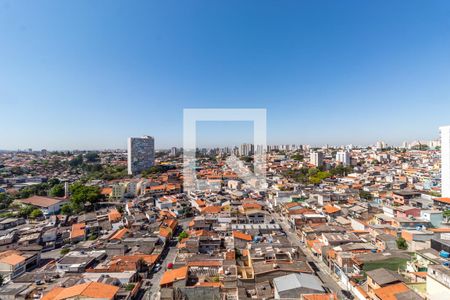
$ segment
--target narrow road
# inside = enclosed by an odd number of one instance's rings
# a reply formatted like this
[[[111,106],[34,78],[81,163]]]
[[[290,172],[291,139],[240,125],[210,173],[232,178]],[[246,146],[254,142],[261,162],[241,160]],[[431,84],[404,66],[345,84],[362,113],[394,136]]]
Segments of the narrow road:
[[[277,212],[272,214],[286,233],[289,239],[294,245],[299,246],[302,251],[306,255],[308,263],[315,272],[317,276],[321,279],[325,286],[331,291],[337,294],[339,299],[353,299],[353,297],[349,298],[349,292],[346,291],[346,287],[340,282],[336,281],[330,273],[328,266],[326,266],[324,262],[320,260],[312,254],[310,250],[301,243],[299,238],[295,232],[291,228],[287,223],[285,219],[281,217]]]
[[[165,259],[160,262],[160,263],[162,267],[158,272],[154,273],[152,277],[149,281],[151,285],[149,289],[147,289],[143,297],[141,298],[144,300],[158,300],[160,295],[159,294],[160,287],[159,286],[160,281],[166,269],[168,263],[173,261],[176,257],[177,249],[176,247],[171,247],[169,250],[167,255]]]

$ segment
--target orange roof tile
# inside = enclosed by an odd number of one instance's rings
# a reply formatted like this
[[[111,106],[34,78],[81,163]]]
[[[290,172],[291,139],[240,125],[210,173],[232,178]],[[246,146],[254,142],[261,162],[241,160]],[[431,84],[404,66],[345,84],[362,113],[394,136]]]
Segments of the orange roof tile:
[[[103,195],[111,195],[111,194],[113,190],[111,187],[104,187],[106,188],[102,188],[101,193]]]
[[[159,233],[161,236],[166,238],[171,236],[172,232],[173,231],[169,228],[165,227],[160,227],[159,232]]]
[[[167,270],[163,275],[160,281],[160,286],[172,283],[176,281],[186,279],[188,274],[188,268],[189,267],[185,266],[180,268],[171,270]]]
[[[118,209],[115,209],[111,210],[108,214],[108,218],[110,222],[113,222],[120,221],[120,220],[122,216],[119,211],[116,210]]]
[[[52,289],[49,293],[45,294],[42,300],[61,300],[82,297],[80,298],[101,299],[113,299],[119,290],[119,287],[107,284],[96,282],[89,282],[91,283],[86,283],[72,286],[67,288],[56,287]]]
[[[408,291],[410,289],[403,283],[398,283],[396,284],[388,285],[388,286],[381,288],[375,289],[374,291],[376,296],[381,300],[397,300],[396,294]]]
[[[433,200],[444,203],[449,204],[450,204],[450,198],[433,198]]]
[[[3,263],[14,266],[18,264],[23,263],[26,259],[26,258],[20,255],[13,253],[11,254],[0,258],[0,263]]]
[[[232,233],[234,238],[235,238],[247,241],[252,241],[252,239],[251,235],[243,233],[244,232],[237,231],[233,231]]]
[[[127,232],[128,234],[128,230],[127,228],[124,228],[117,230],[115,234],[109,238],[111,239],[109,240],[120,240],[124,237]]]
[[[81,237],[85,235],[85,223],[76,223],[78,224],[73,224],[71,229],[70,238],[76,238]]]
[[[241,206],[245,209],[261,209],[262,207],[263,206],[257,203],[245,203]]]
[[[220,206],[210,206],[203,208],[201,211],[202,214],[217,214],[221,212],[222,211],[222,207]]]
[[[328,214],[336,213],[337,212],[341,210],[340,208],[330,205],[325,205],[323,208],[324,211]]]
[[[202,283],[197,283],[196,286],[211,287],[221,287],[221,283],[219,282],[200,282]]]
[[[163,221],[164,225],[168,227],[173,231],[175,231],[173,230],[177,227],[178,223],[177,220],[173,219],[168,219]]]
[[[450,233],[450,228],[428,228],[430,229],[426,229],[433,232],[444,233]]]
[[[222,262],[219,260],[204,260],[200,261],[189,261],[187,265],[190,267],[192,266],[199,267],[218,267],[222,266]]]

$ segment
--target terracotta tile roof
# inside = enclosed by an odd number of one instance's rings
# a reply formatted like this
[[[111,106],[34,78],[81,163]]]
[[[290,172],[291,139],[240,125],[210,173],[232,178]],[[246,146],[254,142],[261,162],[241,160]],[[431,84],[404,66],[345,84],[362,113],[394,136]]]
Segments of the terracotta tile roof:
[[[161,286],[172,283],[179,280],[183,280],[187,278],[188,272],[188,268],[189,267],[185,266],[180,268],[171,270],[167,270],[163,275],[160,281]]]
[[[416,275],[418,277],[422,278],[426,278],[427,274],[427,272],[412,272],[412,274]]]
[[[23,263],[26,259],[26,258],[20,255],[13,253],[11,254],[0,258],[0,263],[3,263],[14,266],[18,264]]]
[[[450,198],[433,198],[434,201],[442,202],[443,203],[450,204]]]
[[[72,286],[67,288],[56,287],[52,289],[49,293],[45,294],[42,300],[60,300],[76,298],[102,299],[112,300],[115,296],[119,290],[119,287],[107,284],[96,282],[89,282],[91,283],[86,283]]]
[[[237,231],[233,231],[232,233],[234,238],[243,240],[248,241],[252,241],[252,239],[251,235],[243,233],[244,232]]]
[[[85,223],[76,223],[78,224],[73,224],[71,230],[70,237],[71,239],[80,237],[85,236]]]
[[[111,260],[106,266],[102,265],[97,267],[93,269],[88,269],[87,272],[92,273],[113,272],[136,271],[139,266],[138,261],[143,260],[148,266],[152,266],[158,259],[160,255],[154,254],[149,255],[141,254],[133,254],[135,255],[114,256]]]
[[[301,206],[299,203],[295,202],[289,202],[285,204],[284,203],[285,208],[289,209],[290,208],[297,206]]]
[[[22,203],[31,205],[43,208],[47,208],[51,206],[59,203],[65,201],[64,199],[50,197],[42,196],[34,196],[24,199],[16,200]]]
[[[196,200],[195,201],[199,207],[201,207],[205,206],[206,202],[200,199]]]
[[[433,232],[446,233],[450,233],[450,228],[428,228],[430,229],[426,229]]]
[[[403,283],[399,283],[395,284],[389,285],[388,286],[374,290],[376,296],[381,300],[397,300],[396,294],[404,292],[409,291],[409,288]]]
[[[107,196],[111,195],[113,190],[111,187],[106,187],[101,189],[101,194]]]
[[[168,219],[163,221],[163,224],[169,228],[173,231],[174,231],[178,224],[177,220],[173,219]]]
[[[122,216],[116,209],[111,210],[108,214],[108,218],[110,222],[113,222],[120,221],[120,220]]]
[[[220,267],[222,266],[222,262],[219,260],[205,260],[201,261],[189,261],[187,265],[190,267],[192,266],[199,267]]]
[[[323,208],[324,211],[328,214],[336,213],[337,212],[341,210],[340,208],[330,205],[325,205]]]
[[[171,236],[172,232],[173,231],[169,228],[165,227],[160,227],[159,232],[159,233],[161,236],[166,238]]]
[[[236,255],[234,250],[232,251],[227,251],[225,254],[225,259],[228,260],[234,260],[236,259]]]
[[[203,208],[201,211],[202,214],[217,214],[221,212],[222,211],[222,207],[220,206],[210,206]]]
[[[263,206],[257,203],[245,203],[241,206],[245,209],[261,209],[262,207]]]
[[[196,286],[209,287],[220,287],[222,286],[220,282],[200,282],[202,283],[197,283]]]
[[[118,230],[114,233],[115,234],[108,239],[110,240],[120,240],[124,237],[127,232],[128,234],[128,230],[127,228],[123,228]]]

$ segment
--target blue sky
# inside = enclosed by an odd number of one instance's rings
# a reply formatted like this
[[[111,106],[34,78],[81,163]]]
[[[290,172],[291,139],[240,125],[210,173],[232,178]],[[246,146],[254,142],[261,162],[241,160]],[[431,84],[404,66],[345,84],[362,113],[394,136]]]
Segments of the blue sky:
[[[325,144],[369,144],[379,140],[398,144],[405,140],[438,138],[438,126],[450,123],[450,1],[444,1],[218,1],[55,1],[0,1],[0,114],[2,122],[0,133],[0,149],[15,149],[29,147],[36,149],[88,149],[125,148],[127,136],[154,135],[158,148],[182,144],[182,108],[267,108],[268,143]],[[201,129],[201,139],[206,144],[241,142],[242,135],[235,136],[236,131],[250,137],[252,128],[245,123]]]

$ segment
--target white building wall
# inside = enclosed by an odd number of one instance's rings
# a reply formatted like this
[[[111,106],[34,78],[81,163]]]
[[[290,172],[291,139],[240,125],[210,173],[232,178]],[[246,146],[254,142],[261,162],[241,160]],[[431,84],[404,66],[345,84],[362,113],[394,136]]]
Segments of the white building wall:
[[[438,281],[431,277],[432,276],[427,276],[426,283],[426,288],[429,300],[450,300],[450,289],[449,289]]]
[[[450,126],[440,127],[441,137],[441,191],[442,197],[450,197]]]

